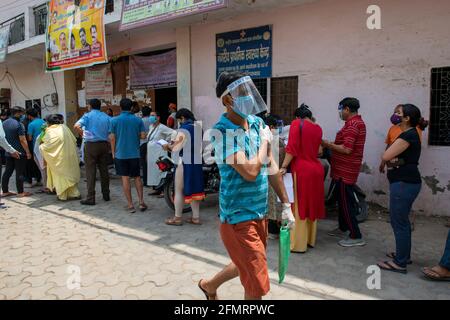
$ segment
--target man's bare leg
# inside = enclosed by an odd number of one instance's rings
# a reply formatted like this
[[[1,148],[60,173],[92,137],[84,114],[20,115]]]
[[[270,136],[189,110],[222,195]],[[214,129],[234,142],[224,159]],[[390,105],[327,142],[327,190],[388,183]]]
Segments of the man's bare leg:
[[[135,180],[135,186],[138,196],[139,200],[139,204],[142,205],[146,203],[144,203],[143,194],[143,183],[141,177],[136,177]]]
[[[217,289],[224,283],[230,280],[235,278],[239,276],[238,270],[236,266],[232,261],[230,264],[226,266],[223,270],[216,274],[212,279],[208,280],[201,280],[200,285],[208,294],[208,295],[212,296],[216,295]]]
[[[128,208],[130,208],[134,207],[132,200],[131,190],[130,179],[129,177],[122,176],[122,182],[123,190],[127,200],[128,204]]]

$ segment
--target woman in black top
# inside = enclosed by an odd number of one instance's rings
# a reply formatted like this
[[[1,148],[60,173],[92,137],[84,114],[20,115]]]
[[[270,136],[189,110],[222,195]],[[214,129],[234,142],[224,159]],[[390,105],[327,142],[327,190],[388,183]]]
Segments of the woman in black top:
[[[387,164],[388,168],[388,179],[390,183],[390,215],[391,225],[393,229],[396,243],[396,252],[388,254],[392,261],[379,262],[378,266],[382,269],[395,272],[403,273],[407,272],[407,264],[411,263],[410,255],[411,249],[411,227],[409,219],[409,215],[413,204],[421,189],[421,176],[418,167],[421,151],[421,142],[416,127],[424,130],[428,124],[421,116],[421,111],[415,106],[410,104],[400,105],[395,114],[401,121],[399,125],[402,130],[401,134],[385,152],[382,158]]]

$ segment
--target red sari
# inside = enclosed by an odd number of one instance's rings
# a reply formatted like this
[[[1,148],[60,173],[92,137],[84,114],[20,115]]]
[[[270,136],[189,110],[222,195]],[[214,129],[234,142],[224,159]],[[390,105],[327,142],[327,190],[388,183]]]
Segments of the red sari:
[[[320,126],[309,121],[305,120],[294,120],[290,127],[288,144],[286,148],[286,152],[294,156],[290,166],[296,186],[298,204],[298,213],[301,220],[309,219],[314,222],[317,219],[321,219],[325,218],[324,192],[324,169],[318,158],[319,148],[321,144],[323,131]],[[301,122],[303,122],[303,126],[300,131]]]

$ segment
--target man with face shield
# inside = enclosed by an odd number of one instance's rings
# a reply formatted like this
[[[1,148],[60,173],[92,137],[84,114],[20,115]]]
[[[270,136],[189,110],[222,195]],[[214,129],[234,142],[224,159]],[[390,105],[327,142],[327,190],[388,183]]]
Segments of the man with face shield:
[[[207,280],[201,279],[198,285],[208,300],[215,300],[217,296],[217,289],[225,282],[239,276],[245,291],[245,299],[260,299],[269,292],[270,288],[266,256],[268,197],[269,182],[283,203],[282,219],[287,220],[291,228],[295,220],[291,211],[291,206],[277,166],[270,151],[270,145],[272,137],[269,127],[264,124],[263,120],[254,115],[266,110],[266,106],[251,78],[238,72],[221,74],[217,83],[216,94],[226,108],[226,112],[221,117],[214,127],[214,132],[211,140],[214,147],[216,160],[220,170],[221,180],[219,200],[220,204],[219,216],[221,221],[220,232],[222,240],[232,261],[228,266],[211,279]]]
[[[366,127],[362,118],[358,113],[360,106],[359,100],[355,98],[346,98],[340,102],[338,109],[340,118],[345,121],[344,127],[338,132],[334,144],[325,140],[321,143],[324,148],[328,148],[331,152],[331,177],[336,186],[336,192],[338,196],[339,214],[339,227],[327,234],[332,236],[345,238],[339,241],[339,245],[346,247],[363,246],[366,244],[362,237],[356,217],[357,215],[357,207],[356,200],[354,196],[354,187],[358,178],[362,163],[364,148],[366,137]]]

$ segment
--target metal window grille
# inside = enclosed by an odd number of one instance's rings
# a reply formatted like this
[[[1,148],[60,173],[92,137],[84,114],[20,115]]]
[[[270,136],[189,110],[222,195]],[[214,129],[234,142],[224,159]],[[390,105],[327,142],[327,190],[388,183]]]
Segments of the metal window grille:
[[[430,145],[439,146],[450,146],[450,67],[446,67],[442,68],[433,68],[431,78],[431,97],[430,120],[429,143]]]
[[[261,96],[266,103],[267,103],[267,78],[261,78],[257,79],[252,79]]]
[[[43,5],[38,7],[34,8],[34,13],[35,31],[35,35],[38,35],[45,34],[46,30],[47,18],[47,5]]]
[[[20,15],[20,16],[14,18],[10,20],[10,30],[9,45],[12,45],[20,42],[25,40],[25,22],[24,15]]]
[[[288,77],[272,78],[271,81],[270,92],[271,90],[271,113],[280,116],[283,120],[285,124],[290,124],[293,119],[295,110],[298,106],[298,79],[297,75],[292,77]]]

